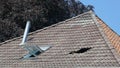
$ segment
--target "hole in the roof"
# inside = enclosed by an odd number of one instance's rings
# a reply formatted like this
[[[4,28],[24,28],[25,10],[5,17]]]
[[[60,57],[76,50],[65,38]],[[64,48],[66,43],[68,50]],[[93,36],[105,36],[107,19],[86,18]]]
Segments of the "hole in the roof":
[[[80,53],[84,53],[91,49],[91,47],[86,47],[88,48],[80,48],[80,49],[76,51],[72,51],[68,54]]]

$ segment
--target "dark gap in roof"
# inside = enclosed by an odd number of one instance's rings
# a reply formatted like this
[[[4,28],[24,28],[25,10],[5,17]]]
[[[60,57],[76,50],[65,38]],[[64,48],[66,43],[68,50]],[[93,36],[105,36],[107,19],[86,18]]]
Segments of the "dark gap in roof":
[[[68,54],[80,53],[84,53],[91,49],[91,47],[86,47],[88,48],[82,48],[76,51],[72,51]]]

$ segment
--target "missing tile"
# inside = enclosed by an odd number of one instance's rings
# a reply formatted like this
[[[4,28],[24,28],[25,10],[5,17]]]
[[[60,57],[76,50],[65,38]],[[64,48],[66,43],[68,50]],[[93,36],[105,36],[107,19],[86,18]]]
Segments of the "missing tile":
[[[84,53],[93,48],[89,47],[86,47],[88,48],[80,48],[80,49],[76,51],[71,51],[69,54],[79,53],[77,54],[81,53]]]

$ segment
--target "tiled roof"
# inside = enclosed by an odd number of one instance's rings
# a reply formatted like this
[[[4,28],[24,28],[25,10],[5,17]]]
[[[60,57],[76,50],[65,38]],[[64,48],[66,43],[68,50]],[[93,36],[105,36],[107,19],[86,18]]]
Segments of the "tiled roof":
[[[114,47],[117,51],[119,54],[120,52],[120,39],[119,35],[110,28],[109,27],[109,26],[104,23],[100,18],[96,17],[98,22],[99,22],[105,34],[110,42]]]
[[[31,33],[29,35],[28,43],[36,45],[50,45],[53,47],[33,59],[23,60],[19,59],[24,55],[27,54],[27,51],[26,51],[17,45],[21,42],[22,37],[17,38],[4,42],[0,44],[0,68],[7,68],[5,67],[14,68],[69,68],[88,67],[98,67],[98,66],[102,67],[106,66],[107,67],[119,67],[120,65],[119,60],[119,56],[114,47],[117,46],[112,43],[111,44],[112,40],[108,37],[112,37],[107,35],[110,33],[105,32],[107,27],[107,25],[105,29],[104,26],[105,25],[97,16],[96,18],[95,14],[91,11],[84,13],[75,17],[59,23]],[[85,53],[84,50],[85,49],[86,49],[89,48]],[[118,40],[116,39],[116,41],[120,41]],[[81,51],[83,52],[78,52]]]

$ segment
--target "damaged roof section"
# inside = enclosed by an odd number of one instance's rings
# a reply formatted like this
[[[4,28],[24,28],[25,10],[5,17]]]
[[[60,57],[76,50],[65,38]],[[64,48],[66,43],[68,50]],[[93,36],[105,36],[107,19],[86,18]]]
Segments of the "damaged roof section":
[[[52,45],[52,48],[41,54],[33,59],[25,60],[20,60],[19,58],[26,54],[26,51],[18,46],[22,39],[21,37],[11,40],[1,43],[0,48],[0,67],[15,67],[19,68],[20,67],[24,68],[29,67],[40,68],[38,67],[47,68],[66,67],[71,68],[87,66],[96,67],[101,66],[105,66],[109,67],[111,66],[116,67],[120,67],[118,54],[114,48],[113,43],[112,45],[105,33],[104,30],[101,25],[102,25],[97,19],[95,15],[92,11],[90,11],[85,13],[84,13],[70,19],[60,22],[59,23],[48,27],[40,30],[38,30],[29,34],[29,39],[32,38],[32,39],[27,42],[31,44],[31,45],[33,44],[45,46],[43,45]]]

